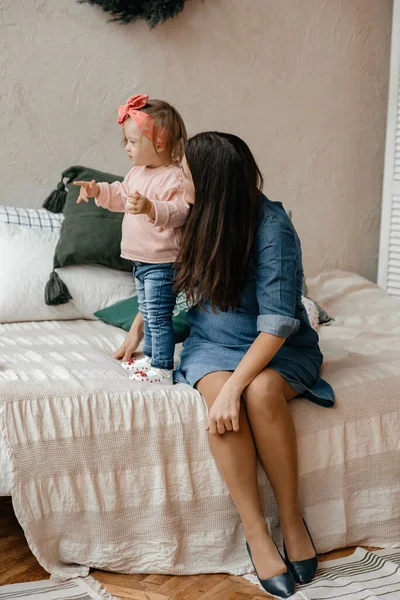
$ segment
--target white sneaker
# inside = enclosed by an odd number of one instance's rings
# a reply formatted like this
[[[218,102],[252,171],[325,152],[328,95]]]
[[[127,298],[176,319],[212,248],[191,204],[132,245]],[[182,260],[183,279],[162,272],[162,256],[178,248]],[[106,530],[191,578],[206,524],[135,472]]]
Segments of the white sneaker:
[[[150,384],[173,385],[173,370],[168,370],[156,368],[152,367],[146,372],[140,371],[130,375],[129,379],[135,382],[147,383]]]
[[[120,363],[125,370],[131,371],[134,373],[141,371],[146,373],[151,367],[151,358],[147,356],[138,359],[133,357],[129,361]]]

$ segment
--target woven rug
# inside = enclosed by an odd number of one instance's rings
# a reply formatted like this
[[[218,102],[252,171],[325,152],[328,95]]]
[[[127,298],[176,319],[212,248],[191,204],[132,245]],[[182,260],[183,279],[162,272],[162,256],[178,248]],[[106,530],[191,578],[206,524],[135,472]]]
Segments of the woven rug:
[[[358,547],[352,555],[341,559],[326,561],[320,563],[315,577],[312,582],[304,586],[298,586],[291,600],[400,600],[400,549],[388,549],[371,552]],[[245,575],[245,579],[260,587],[259,583],[254,575]]]
[[[79,600],[120,600],[110,594],[92,577],[86,577],[56,583],[53,579],[9,585],[0,587],[0,600],[64,600],[68,599]]]

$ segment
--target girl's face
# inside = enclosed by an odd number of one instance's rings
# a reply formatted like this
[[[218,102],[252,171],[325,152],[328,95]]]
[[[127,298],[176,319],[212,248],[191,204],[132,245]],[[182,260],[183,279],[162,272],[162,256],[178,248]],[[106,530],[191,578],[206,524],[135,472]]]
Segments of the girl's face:
[[[182,173],[180,178],[182,182],[185,193],[185,198],[186,202],[190,204],[194,204],[195,198],[195,190],[190,170],[187,163],[185,155],[181,163],[180,167]]]
[[[162,155],[156,151],[151,140],[144,135],[134,121],[130,118],[127,118],[123,125],[125,140],[125,149],[131,162],[136,166],[157,167],[163,165]]]

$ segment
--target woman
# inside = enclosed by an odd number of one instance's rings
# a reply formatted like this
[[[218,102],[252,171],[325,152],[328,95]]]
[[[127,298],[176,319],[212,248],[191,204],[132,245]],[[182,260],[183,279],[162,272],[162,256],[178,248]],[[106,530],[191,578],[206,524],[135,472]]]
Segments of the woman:
[[[267,592],[286,599],[294,593],[294,581],[304,583],[312,579],[317,566],[316,552],[301,513],[298,497],[296,434],[288,402],[299,395],[324,406],[332,406],[334,398],[332,388],[318,376],[323,359],[318,344],[318,336],[311,327],[301,300],[303,273],[300,241],[281,204],[269,201],[261,192],[262,176],[247,145],[236,136],[214,132],[200,134],[188,140],[182,165],[183,179],[187,201],[193,205],[184,233],[179,258],[180,266],[176,281],[176,291],[185,291],[189,300],[195,304],[188,314],[191,332],[185,343],[176,380],[196,387],[204,397],[209,409],[208,427],[211,449],[242,520],[248,549],[261,584]],[[270,536],[263,516],[256,476],[256,455],[258,455],[274,490],[277,499],[280,523],[285,544],[285,559],[282,558]],[[125,343],[116,354],[117,359],[129,360],[140,338],[141,321],[137,318]]]

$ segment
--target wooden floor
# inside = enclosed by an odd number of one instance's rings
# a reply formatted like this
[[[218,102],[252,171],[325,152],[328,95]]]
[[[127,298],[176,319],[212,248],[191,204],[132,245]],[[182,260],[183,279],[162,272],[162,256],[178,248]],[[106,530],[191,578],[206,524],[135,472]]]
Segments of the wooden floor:
[[[225,574],[179,577],[152,575],[121,575],[98,571],[92,571],[91,575],[104,584],[107,590],[112,594],[124,600],[196,600],[200,598],[204,600],[264,600],[269,597],[264,593],[259,593],[256,587],[247,583],[240,577],[229,576]],[[0,585],[45,579],[49,578],[48,572],[43,570],[29,549],[22,530],[14,514],[10,497],[4,498],[0,497]],[[337,558],[351,554],[355,549],[346,549],[326,555],[322,558]]]

